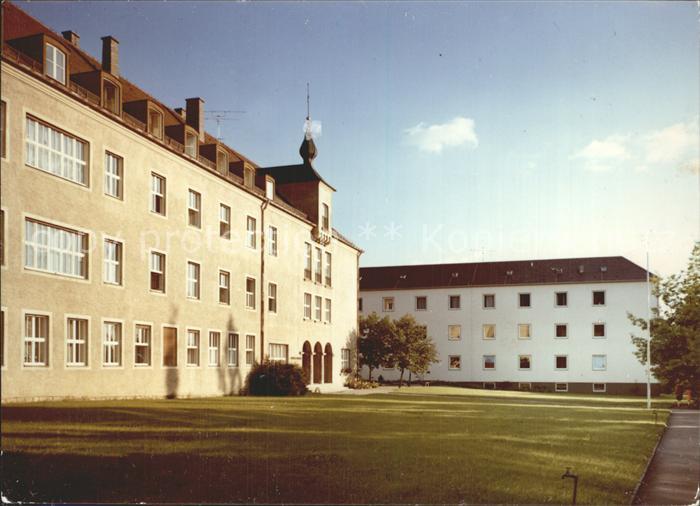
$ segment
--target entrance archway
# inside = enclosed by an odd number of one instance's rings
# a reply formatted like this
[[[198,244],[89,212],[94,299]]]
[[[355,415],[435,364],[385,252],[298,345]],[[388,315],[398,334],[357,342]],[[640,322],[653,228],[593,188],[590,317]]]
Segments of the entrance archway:
[[[311,344],[307,341],[303,344],[302,363],[302,367],[305,377],[305,381],[308,385],[311,381],[312,375],[311,367],[312,353]]]
[[[333,356],[332,347],[330,343],[325,344],[324,365],[324,383],[332,383],[333,379]]]
[[[318,342],[314,345],[313,368],[313,383],[320,384],[322,381],[323,355],[322,345]]]

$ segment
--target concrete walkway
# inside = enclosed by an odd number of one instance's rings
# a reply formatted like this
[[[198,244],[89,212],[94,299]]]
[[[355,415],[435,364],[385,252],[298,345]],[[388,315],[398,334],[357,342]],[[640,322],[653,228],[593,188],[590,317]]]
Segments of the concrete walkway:
[[[669,425],[658,447],[655,455],[648,469],[633,504],[670,505],[689,505],[693,503],[700,480],[700,411],[694,410],[673,410],[669,420]]]
[[[375,388],[361,389],[348,389],[336,393],[347,395],[365,395],[385,393],[390,393],[398,389],[397,387],[391,386],[380,386]]]

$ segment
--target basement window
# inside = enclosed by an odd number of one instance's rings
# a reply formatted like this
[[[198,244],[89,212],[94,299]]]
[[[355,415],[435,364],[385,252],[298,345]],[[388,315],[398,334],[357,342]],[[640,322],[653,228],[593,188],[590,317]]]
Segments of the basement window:
[[[605,393],[606,391],[606,384],[604,383],[593,383],[592,386],[592,391],[598,393]]]
[[[568,383],[555,383],[555,392],[568,392]]]

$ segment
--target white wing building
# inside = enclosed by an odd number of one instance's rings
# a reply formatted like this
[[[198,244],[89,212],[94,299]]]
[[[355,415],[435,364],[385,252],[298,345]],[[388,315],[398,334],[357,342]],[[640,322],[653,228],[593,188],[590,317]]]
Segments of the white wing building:
[[[646,390],[646,370],[636,357],[631,335],[639,332],[628,319],[628,312],[643,317],[647,312],[646,270],[622,257],[588,258],[429,265],[416,265],[361,268],[359,309],[362,315],[376,313],[394,318],[410,313],[421,323],[425,324],[438,349],[440,361],[418,380],[490,388],[515,388],[548,391],[590,393],[643,394]],[[379,369],[372,375],[390,381],[398,379],[398,370]]]

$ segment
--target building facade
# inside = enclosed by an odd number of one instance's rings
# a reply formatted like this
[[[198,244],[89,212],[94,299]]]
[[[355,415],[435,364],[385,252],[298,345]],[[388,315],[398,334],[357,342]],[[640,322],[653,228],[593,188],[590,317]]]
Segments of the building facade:
[[[327,391],[343,388],[357,324],[356,300],[360,250],[332,227],[334,190],[314,169],[315,146],[308,136],[301,145],[302,164],[263,168],[204,131],[204,101],[188,98],[184,109],[170,109],[119,74],[119,42],[104,36],[101,62],[80,50],[78,36],[71,31],[58,35],[10,3],[3,3],[2,102],[2,369],[2,400],[226,395],[238,392],[251,365],[264,359],[288,361],[305,367],[312,389]]]
[[[621,257],[594,258],[360,268],[360,313],[398,318],[411,313],[419,323],[425,324],[439,352],[439,362],[418,380],[456,383],[485,388],[514,388],[550,391],[589,393],[642,394],[646,392],[646,369],[636,358],[630,335],[641,333],[628,321],[628,312],[641,317],[647,314],[646,270]],[[398,371],[380,369],[373,374],[389,381],[398,379]]]

